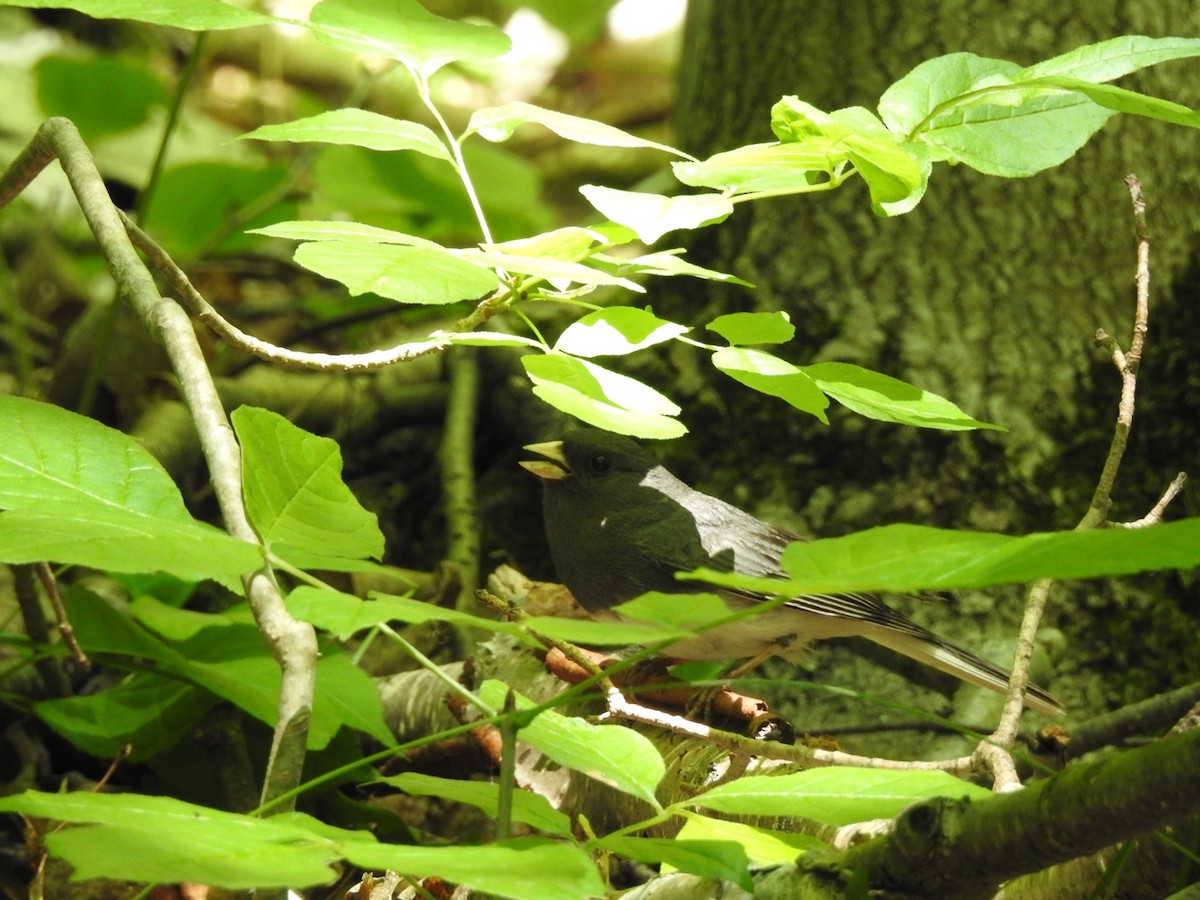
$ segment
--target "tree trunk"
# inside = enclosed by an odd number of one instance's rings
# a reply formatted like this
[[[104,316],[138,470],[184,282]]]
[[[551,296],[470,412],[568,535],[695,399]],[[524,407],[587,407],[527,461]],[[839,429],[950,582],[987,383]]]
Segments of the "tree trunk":
[[[831,427],[714,375],[676,386],[679,395],[698,382],[685,416],[701,466],[678,463],[679,474],[785,525],[825,536],[894,521],[1013,532],[1072,527],[1086,509],[1112,435],[1119,381],[1109,358],[1091,343],[1098,326],[1127,346],[1132,321],[1134,246],[1125,174],[1136,172],[1145,186],[1153,241],[1151,326],[1135,433],[1146,424],[1160,440],[1132,447],[1112,518],[1138,519],[1178,470],[1195,463],[1200,402],[1180,385],[1200,383],[1200,364],[1192,352],[1200,316],[1180,291],[1191,281],[1200,221],[1200,172],[1196,131],[1122,115],[1113,119],[1073,160],[1032,178],[1012,181],[938,164],[922,205],[905,217],[877,219],[860,182],[829,194],[745,204],[726,224],[697,233],[688,258],[754,282],[754,291],[706,282],[667,286],[652,298],[656,311],[695,323],[735,309],[787,309],[799,331],[789,350],[793,361],[841,360],[876,369],[947,397],[977,418],[1003,425],[1008,432],[946,433],[888,425],[831,409]],[[826,110],[856,104],[874,109],[883,90],[924,59],[959,50],[1029,64],[1091,42],[1125,34],[1193,36],[1200,32],[1200,8],[1185,0],[1118,2],[843,2],[690,0],[683,56],[678,120],[681,146],[699,155],[771,138],[768,109],[781,95],[793,94]],[[1197,677],[1200,655],[1194,623],[1171,603],[1117,589],[1070,597],[1061,592],[1049,619],[1068,633],[1073,648],[1056,668],[1079,671],[1068,688],[1053,685],[1078,712]],[[1200,104],[1195,60],[1158,66],[1121,84],[1194,107]],[[961,594],[955,621],[944,628],[931,609],[934,628],[976,635],[986,621],[1016,622],[1020,604],[1006,601],[1002,612],[991,594]],[[1143,647],[1158,660],[1143,677],[1125,670]],[[1106,678],[1106,663],[1119,667],[1120,678]],[[1157,391],[1174,406],[1155,403]]]

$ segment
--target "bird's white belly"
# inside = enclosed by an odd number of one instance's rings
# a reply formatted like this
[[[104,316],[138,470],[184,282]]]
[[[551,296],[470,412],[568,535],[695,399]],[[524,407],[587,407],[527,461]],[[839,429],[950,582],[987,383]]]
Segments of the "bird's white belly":
[[[772,646],[777,648],[773,654],[795,662],[802,660],[808,647],[813,641],[861,634],[863,629],[852,621],[836,617],[816,615],[785,606],[699,633],[694,637],[681,640],[664,648],[663,655],[688,660],[729,661],[754,657]]]

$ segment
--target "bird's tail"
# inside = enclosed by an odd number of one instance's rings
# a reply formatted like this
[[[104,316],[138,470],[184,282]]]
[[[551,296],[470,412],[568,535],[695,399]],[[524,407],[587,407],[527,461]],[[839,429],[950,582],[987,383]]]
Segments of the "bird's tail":
[[[915,628],[913,632],[881,628],[864,635],[873,641],[911,658],[973,684],[1004,694],[1008,691],[1009,673],[1000,667],[966,650],[949,643],[929,632],[918,634]],[[1059,715],[1065,712],[1061,704],[1045,691],[1030,683],[1025,694],[1025,706],[1048,715]]]

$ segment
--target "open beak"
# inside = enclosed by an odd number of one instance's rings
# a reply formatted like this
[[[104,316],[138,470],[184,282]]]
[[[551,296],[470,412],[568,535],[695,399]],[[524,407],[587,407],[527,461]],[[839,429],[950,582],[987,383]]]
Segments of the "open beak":
[[[570,467],[563,451],[563,445],[561,440],[527,445],[522,449],[544,456],[547,460],[527,461],[520,461],[519,464],[538,477],[550,481],[559,481],[567,477],[570,473]]]

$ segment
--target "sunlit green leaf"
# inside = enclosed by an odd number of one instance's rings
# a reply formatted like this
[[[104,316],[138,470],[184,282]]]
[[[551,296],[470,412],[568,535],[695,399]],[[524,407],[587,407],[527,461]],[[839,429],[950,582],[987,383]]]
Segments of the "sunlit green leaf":
[[[647,738],[631,729],[617,725],[594,725],[581,718],[565,716],[552,710],[545,710],[518,731],[518,740],[533,746],[559,765],[573,769],[658,807],[655,791],[665,772],[665,765],[659,752]],[[497,709],[503,708],[510,689],[500,681],[488,680],[481,686],[480,693],[486,703]],[[519,695],[513,694],[517,710],[533,709],[533,702]]]
[[[272,549],[284,545],[307,551],[352,558],[382,557],[384,541],[375,516],[364,509],[341,479],[342,455],[336,441],[305,432],[279,414],[263,409],[241,406],[230,416],[242,448],[243,489],[247,512],[261,539]]]
[[[993,795],[989,790],[938,771],[898,771],[862,768],[826,767],[777,776],[746,776],[724,784],[689,799],[689,804],[725,813],[761,816],[797,816],[832,825],[842,825],[878,818],[891,818],[915,802],[937,796],[985,798]]]
[[[726,314],[719,316],[707,325],[707,329],[723,337],[732,345],[771,344],[784,343],[791,340],[795,333],[795,328],[790,321],[790,317],[785,311],[776,312],[742,312]]]
[[[811,835],[771,830],[724,819],[718,819],[692,812],[684,812],[685,822],[676,837],[681,840],[735,841],[744,849],[751,862],[760,865],[781,865],[791,863],[803,852],[826,847],[825,843]]]
[[[385,244],[393,244],[422,247],[435,250],[445,250],[441,245],[423,238],[386,229],[354,222],[340,221],[305,220],[280,222],[257,229],[253,229],[251,233],[274,237],[306,241],[350,241],[359,240]]]
[[[326,277],[340,281],[355,295],[371,292],[402,303],[417,304],[445,304],[482,297],[497,288],[499,280],[493,271],[461,259],[447,251],[425,247],[385,245],[356,241],[326,241],[301,244],[295,251],[296,262]]]
[[[594,259],[603,261],[617,267],[622,272],[667,276],[684,275],[703,279],[752,287],[754,285],[735,276],[696,265],[680,257],[684,250],[674,249],[650,253],[629,259],[603,254],[595,254]]]
[[[491,818],[496,818],[499,802],[499,785],[491,782],[469,781],[439,777],[415,772],[406,772],[398,775],[379,779],[379,783],[387,784],[413,796],[431,796],[454,802],[467,803],[480,808]],[[529,790],[516,789],[512,795],[512,818],[545,832],[565,837],[571,837],[571,823],[567,816],[552,807],[546,798]]]
[[[674,230],[698,228],[724,219],[733,212],[732,201],[720,194],[681,195],[672,197],[642,192],[623,191],[595,185],[584,185],[579,190],[595,208],[612,221],[631,228],[643,243],[651,244],[664,234]]]
[[[6,5],[42,9],[70,8],[97,19],[125,19],[198,31],[227,29],[272,23],[275,19],[220,0],[7,0]]]
[[[979,428],[1005,430],[999,426],[979,421],[969,416],[948,400],[886,375],[846,363],[828,362],[804,367],[800,370],[812,379],[821,390],[855,412],[879,420],[943,430],[969,430]]]
[[[413,150],[434,158],[451,161],[451,156],[445,145],[431,129],[418,123],[397,119],[362,109],[343,108],[284,123],[265,125],[243,135],[239,139],[303,142],[317,142],[354,145],[382,151]]]
[[[591,842],[592,846],[649,864],[662,863],[664,871],[674,870],[687,872],[704,878],[733,883],[747,891],[754,890],[749,868],[749,858],[744,848],[734,841],[651,838],[634,836],[605,836]]]
[[[670,340],[689,331],[686,326],[660,319],[648,310],[622,306],[599,310],[589,313],[567,327],[556,343],[554,349],[574,356],[591,357],[606,355],[623,355]]]
[[[953,531],[913,525],[890,525],[836,538],[791,544],[783,554],[783,564],[791,579],[757,579],[711,571],[690,573],[690,579],[720,586],[732,586],[774,594],[839,593],[865,590],[913,594],[923,590],[981,588],[999,584],[1024,583],[1043,578],[1066,580],[1122,575],[1159,569],[1188,569],[1200,565],[1200,518],[1193,518],[1136,529],[1111,528],[1014,536],[982,532]]]
[[[810,376],[788,362],[762,351],[738,347],[728,347],[717,350],[712,357],[713,365],[741,383],[758,391],[784,400],[794,407],[815,416],[824,423],[829,424],[824,411],[830,402]]]
[[[1023,69],[1015,76],[1015,80],[1022,81],[1050,76],[1063,76],[1094,83],[1106,82],[1145,67],[1166,61],[1200,56],[1200,39],[1176,37],[1157,38],[1134,35],[1117,37],[1081,47]]]
[[[502,106],[477,109],[472,115],[466,134],[477,133],[489,141],[504,141],[510,138],[517,128],[529,122],[540,124],[562,137],[575,142],[602,146],[658,149],[678,156],[690,158],[687,154],[669,146],[637,137],[613,126],[596,121],[543,108],[521,101],[514,101]]]
[[[449,62],[488,59],[504,54],[512,47],[509,37],[496,27],[441,18],[429,12],[416,0],[323,0],[312,9],[309,23],[320,40],[350,52],[371,54],[396,59],[427,78]]]
[[[803,143],[773,143],[753,144],[717,154],[701,162],[676,162],[671,164],[676,178],[686,185],[743,193],[765,192],[800,193],[825,188],[836,165],[843,154],[834,152],[833,143],[825,137],[817,137]]]

